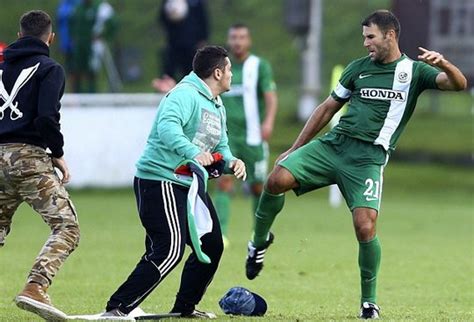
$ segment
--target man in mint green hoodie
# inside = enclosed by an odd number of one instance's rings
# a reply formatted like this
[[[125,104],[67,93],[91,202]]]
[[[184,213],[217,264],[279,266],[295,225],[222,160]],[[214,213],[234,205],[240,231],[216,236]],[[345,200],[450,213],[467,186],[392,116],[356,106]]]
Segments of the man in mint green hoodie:
[[[186,243],[194,250],[187,259],[183,269],[180,288],[171,312],[184,317],[214,318],[215,314],[198,311],[194,308],[201,300],[217,269],[223,250],[221,231],[216,212],[207,193],[204,198],[212,221],[212,230],[200,238],[201,250],[210,258],[210,263],[201,262],[191,241],[188,219],[187,199],[190,185],[193,177],[176,174],[175,169],[186,159],[202,166],[208,166],[214,162],[212,153],[219,152],[225,161],[225,172],[232,173],[238,178],[245,180],[246,172],[244,163],[234,157],[229,149],[225,121],[225,112],[219,94],[229,90],[232,76],[230,60],[225,49],[217,46],[207,46],[197,51],[193,61],[193,71],[188,75],[162,99],[144,151],[137,164],[137,172],[134,181],[134,188],[140,220],[146,231],[146,250],[138,264],[127,279],[111,297],[107,304],[105,316],[126,316],[141,303],[182,259]]]

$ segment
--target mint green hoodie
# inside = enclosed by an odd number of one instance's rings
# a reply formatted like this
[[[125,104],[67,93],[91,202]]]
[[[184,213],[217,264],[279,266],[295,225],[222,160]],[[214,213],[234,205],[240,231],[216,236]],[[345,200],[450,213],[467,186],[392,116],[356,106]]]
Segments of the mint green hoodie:
[[[178,83],[175,88],[165,95],[161,101],[149,136],[144,151],[136,164],[137,169],[136,176],[143,179],[169,181],[186,186],[191,185],[192,177],[178,175],[174,173],[175,168],[185,159],[193,159],[200,153],[205,151],[213,153],[220,152],[226,162],[226,168],[228,172],[229,161],[236,159],[229,149],[226,131],[226,113],[220,97],[213,98],[209,87],[192,71]]]

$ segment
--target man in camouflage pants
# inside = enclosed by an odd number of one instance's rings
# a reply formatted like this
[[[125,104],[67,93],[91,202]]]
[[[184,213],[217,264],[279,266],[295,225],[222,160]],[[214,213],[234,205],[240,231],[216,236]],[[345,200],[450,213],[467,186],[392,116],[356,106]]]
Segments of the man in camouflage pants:
[[[60,131],[59,119],[60,99],[64,91],[65,79],[63,68],[49,57],[49,46],[54,38],[51,19],[47,13],[38,10],[25,13],[20,20],[19,39],[7,47],[4,53],[4,62],[0,64],[0,246],[5,245],[5,239],[10,230],[13,215],[20,204],[24,201],[40,214],[51,230],[51,234],[37,258],[29,274],[25,289],[14,299],[19,307],[37,314],[48,320],[59,321],[68,318],[64,313],[52,306],[51,301],[46,292],[58,270],[72,251],[77,247],[80,235],[77,216],[74,207],[64,186],[69,180],[69,172],[63,156],[63,137]],[[56,172],[55,167],[63,174],[61,180]],[[46,148],[52,152],[47,154]]]

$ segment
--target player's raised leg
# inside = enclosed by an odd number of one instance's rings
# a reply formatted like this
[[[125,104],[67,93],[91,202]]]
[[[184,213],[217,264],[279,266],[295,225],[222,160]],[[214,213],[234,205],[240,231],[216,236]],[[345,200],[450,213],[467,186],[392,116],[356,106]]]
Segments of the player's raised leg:
[[[286,169],[277,165],[268,178],[263,191],[255,214],[254,231],[253,238],[248,245],[248,254],[246,264],[246,275],[248,279],[254,279],[259,273],[263,267],[263,261],[266,250],[273,241],[274,237],[270,230],[276,216],[282,209],[284,204],[284,193],[289,190],[297,186],[297,182],[291,173]]]

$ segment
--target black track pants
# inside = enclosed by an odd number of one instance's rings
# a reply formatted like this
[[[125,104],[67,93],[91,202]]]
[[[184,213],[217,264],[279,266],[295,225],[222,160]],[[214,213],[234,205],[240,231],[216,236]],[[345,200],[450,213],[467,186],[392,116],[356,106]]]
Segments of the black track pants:
[[[128,313],[138,306],[182,259],[186,243],[191,246],[187,222],[187,188],[168,182],[135,178],[134,187],[140,219],[146,232],[145,245],[146,251],[128,278],[111,297],[107,304],[106,311],[118,308],[124,313]],[[211,258],[211,264],[200,263],[193,251],[186,261],[181,278],[181,283],[176,302],[190,310],[201,300],[218,267],[223,250],[222,237],[217,215],[208,194],[207,201],[213,223],[212,232],[205,235],[201,238],[203,252]]]

